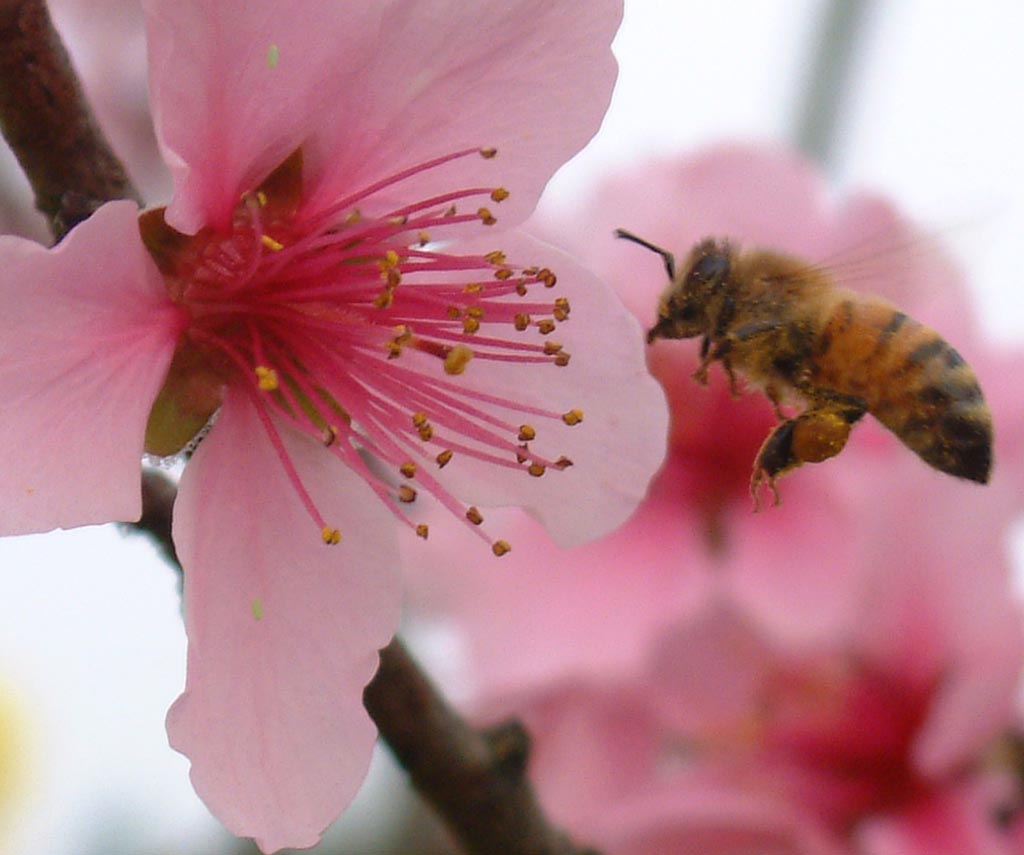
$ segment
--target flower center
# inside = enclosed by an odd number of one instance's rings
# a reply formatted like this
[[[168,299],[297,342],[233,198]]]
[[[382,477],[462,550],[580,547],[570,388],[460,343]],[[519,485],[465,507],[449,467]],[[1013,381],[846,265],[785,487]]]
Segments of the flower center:
[[[319,440],[327,450],[363,476],[382,499],[424,538],[428,528],[410,522],[401,508],[416,500],[418,484],[473,526],[483,520],[477,509],[463,507],[436,475],[457,453],[540,477],[549,468],[564,469],[572,461],[542,457],[530,448],[540,420],[559,420],[572,426],[583,418],[578,409],[564,413],[519,403],[499,390],[467,385],[460,377],[476,362],[511,362],[536,368],[567,365],[570,357],[549,335],[570,316],[568,300],[547,296],[557,277],[545,267],[512,265],[501,250],[480,254],[455,254],[434,242],[433,234],[464,223],[494,224],[490,206],[509,196],[501,187],[473,187],[442,194],[372,216],[361,213],[381,190],[452,160],[472,156],[494,157],[495,150],[471,148],[407,169],[318,211],[303,207],[301,150],[289,158],[255,190],[244,194],[235,210],[230,234],[207,229],[189,237],[167,226],[162,208],[144,213],[139,221],[143,238],[164,275],[170,297],[189,311],[190,323],[180,340],[166,381],[154,405],[147,430],[146,451],[163,456],[180,452],[215,414],[227,385],[243,390],[251,400],[289,478],[327,543],[338,543],[342,533],[323,520],[306,491],[278,431],[282,422]],[[485,537],[498,555],[508,551],[508,544]],[[469,201],[470,213],[456,207]]]

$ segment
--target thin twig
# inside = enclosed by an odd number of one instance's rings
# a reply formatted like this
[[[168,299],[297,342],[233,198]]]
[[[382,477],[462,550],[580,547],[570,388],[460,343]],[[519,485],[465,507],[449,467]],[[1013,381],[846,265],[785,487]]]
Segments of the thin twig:
[[[122,199],[142,200],[98,127],[59,35],[55,32],[44,0],[0,0],[0,129],[20,163],[35,193],[36,207],[47,217],[57,241],[106,201]]]

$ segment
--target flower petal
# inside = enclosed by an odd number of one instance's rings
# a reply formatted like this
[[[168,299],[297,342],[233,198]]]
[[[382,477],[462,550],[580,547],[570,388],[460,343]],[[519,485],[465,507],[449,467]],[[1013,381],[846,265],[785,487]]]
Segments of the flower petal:
[[[469,5],[458,0],[397,0],[388,4],[382,40],[356,82],[325,113],[307,151],[311,177],[320,183],[315,197],[322,202],[423,161],[468,147],[495,146],[500,153],[493,163],[477,157],[455,164],[453,172],[433,171],[402,183],[398,192],[405,203],[443,188],[504,185],[513,193],[500,209],[502,221],[511,224],[527,216],[552,173],[589,141],[598,128],[609,103],[618,70],[609,46],[622,18],[622,0],[480,0]]]
[[[315,442],[282,429],[284,443],[305,486],[323,516],[342,530],[342,543],[328,548],[306,513],[250,403],[236,393],[228,398],[214,427],[186,468],[175,509],[174,538],[185,572],[185,611],[189,648],[187,688],[168,713],[168,730],[172,745],[192,760],[191,778],[198,794],[234,834],[254,837],[264,851],[312,845],[353,796],[366,773],[376,733],[362,705],[362,691],[377,667],[377,650],[387,643],[397,624],[400,600],[393,518],[362,481]]]
[[[276,0],[146,0],[145,6],[149,50],[151,99],[157,135],[175,179],[175,197],[166,214],[169,224],[191,234],[206,225],[226,226],[241,193],[252,188],[308,138],[316,119],[338,102],[349,104],[342,94],[354,87],[352,77],[367,61],[376,42],[380,16],[378,4],[352,3],[341,5],[320,0],[295,0],[285,9]]]
[[[505,185],[514,192],[501,212],[510,222],[526,217],[551,174],[594,135],[608,105],[617,70],[609,45],[622,17],[622,0],[530,0],[513,4],[487,0],[468,6],[455,0],[428,3],[400,0],[385,5],[382,39],[377,36],[382,4],[336,4],[315,0],[292,3],[286,15],[273,0],[238,0],[214,4],[198,1],[146,0],[152,100],[158,136],[175,177],[176,195],[168,210],[168,223],[190,233],[205,225],[225,225],[240,193],[253,187],[301,143],[316,204],[322,204],[419,162],[468,147],[495,146],[503,153],[496,164],[477,158],[457,164],[457,172],[430,171],[400,185],[404,203],[442,188]]]
[[[0,444],[7,452],[0,473],[0,533],[17,534],[117,520],[136,520],[141,513],[140,470],[144,432],[150,408],[165,376],[183,320],[166,296],[160,276],[140,241],[135,204],[117,201],[104,206],[51,250],[21,238],[0,237],[0,395],[5,411],[0,423]]]

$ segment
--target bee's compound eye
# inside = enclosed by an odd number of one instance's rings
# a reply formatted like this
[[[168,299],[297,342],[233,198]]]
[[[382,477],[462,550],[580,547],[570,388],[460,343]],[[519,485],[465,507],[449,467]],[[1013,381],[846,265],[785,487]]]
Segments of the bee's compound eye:
[[[728,274],[730,269],[730,262],[728,256],[720,253],[711,253],[699,259],[693,267],[691,275],[702,281],[708,281],[725,278]]]

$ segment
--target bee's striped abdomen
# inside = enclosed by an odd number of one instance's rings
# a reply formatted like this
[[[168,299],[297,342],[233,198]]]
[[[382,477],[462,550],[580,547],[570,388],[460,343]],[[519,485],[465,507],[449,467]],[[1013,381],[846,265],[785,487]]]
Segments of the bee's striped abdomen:
[[[849,295],[837,302],[820,338],[813,384],[865,400],[871,413],[926,462],[944,472],[981,483],[988,482],[992,453],[992,419],[974,372],[956,350],[934,331],[881,300]]]

